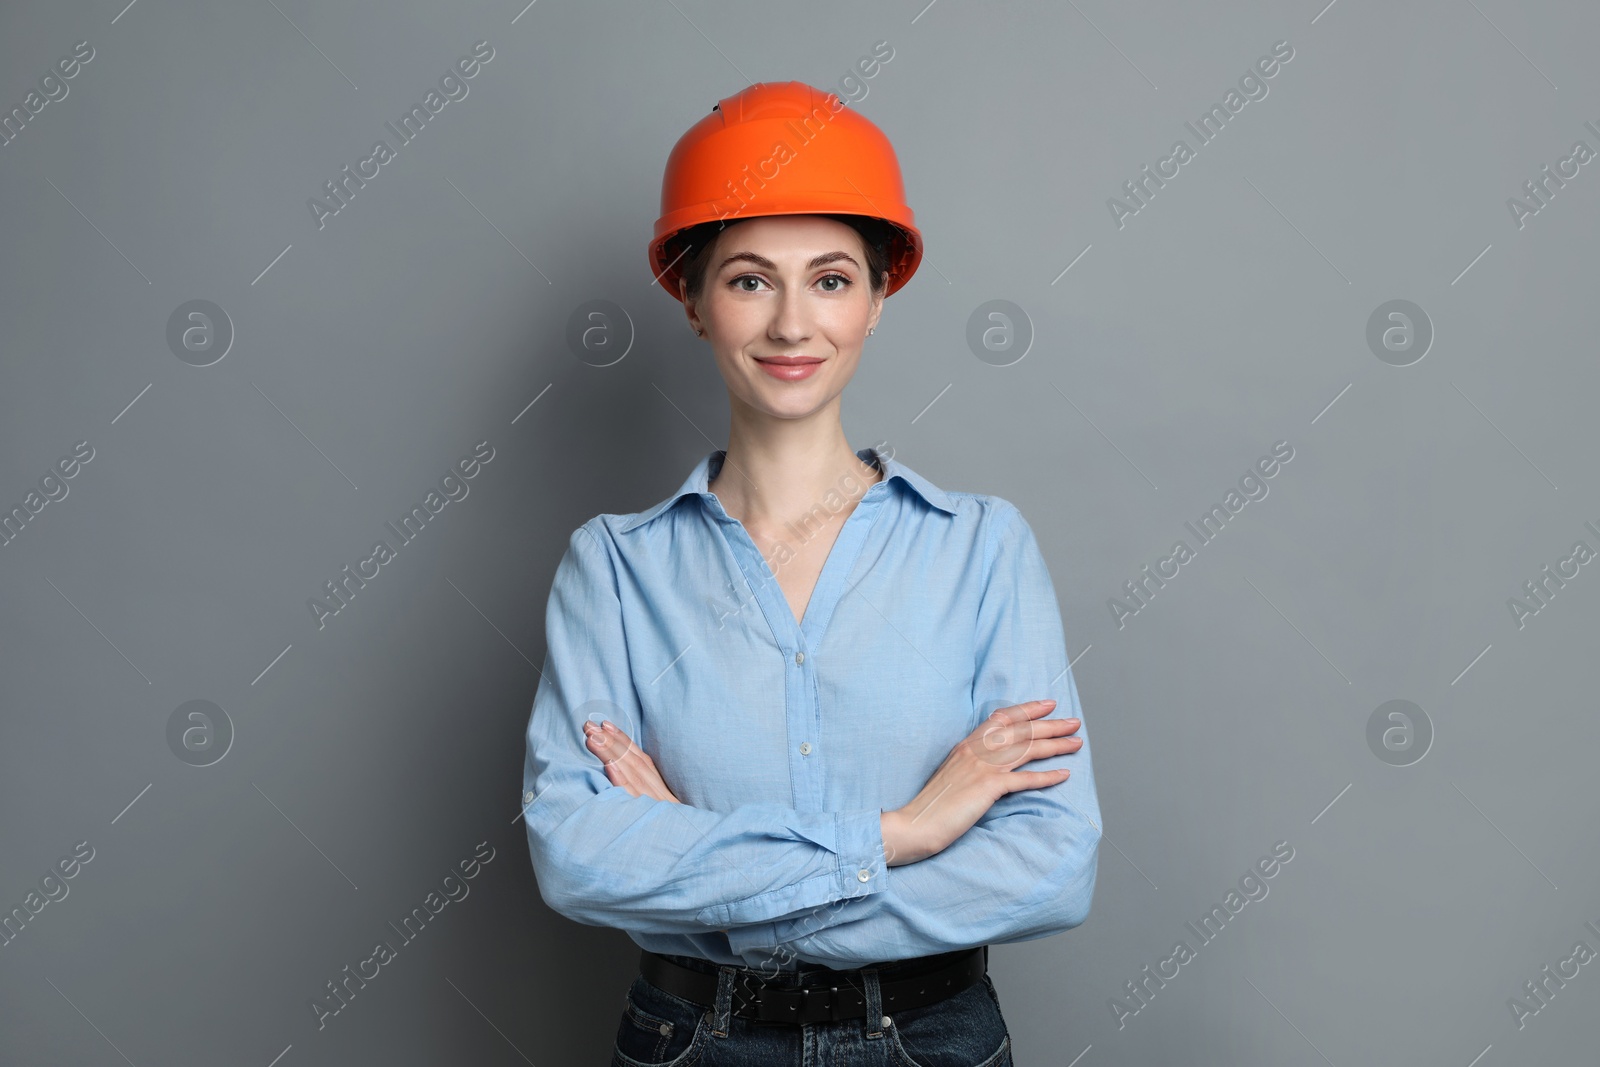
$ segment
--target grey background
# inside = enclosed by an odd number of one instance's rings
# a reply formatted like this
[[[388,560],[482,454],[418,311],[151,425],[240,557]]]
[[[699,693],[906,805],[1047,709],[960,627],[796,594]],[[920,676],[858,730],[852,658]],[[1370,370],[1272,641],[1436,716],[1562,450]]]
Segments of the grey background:
[[[1600,575],[1591,563],[1520,629],[1506,602],[1600,523],[1593,406],[1598,173],[1592,162],[1520,229],[1505,202],[1600,123],[1596,9],[1579,3],[1427,2],[962,4],[424,3],[8,3],[0,20],[0,106],[11,109],[81,39],[97,54],[1,155],[0,503],[9,509],[80,439],[96,456],[0,555],[4,701],[0,732],[0,903],[11,909],[82,839],[96,855],[0,954],[0,1061],[10,1064],[602,1063],[637,956],[624,933],[570,924],[539,901],[516,804],[549,583],[568,532],[597,511],[636,511],[665,496],[726,431],[725,397],[710,358],[644,264],[667,150],[714,102],[753,81],[799,79],[830,89],[881,39],[895,50],[855,104],[894,140],[928,252],[918,277],[890,301],[845,405],[853,445],[884,441],[935,484],[1012,499],[1037,531],[1054,575],[1095,755],[1107,836],[1091,918],[1068,935],[995,949],[991,965],[1022,1064],[1567,1064],[1594,1058],[1600,963],[1587,966],[1519,1030],[1506,1002],[1600,923],[1594,788]],[[497,452],[457,501],[321,631],[305,604],[481,439]],[[320,231],[305,205],[481,39],[496,51],[470,86]],[[484,840],[497,851],[470,888],[320,1032],[308,1004]],[[1120,629],[1107,605],[1281,439],[1295,450],[1269,487]],[[1282,39],[1295,58],[1121,229],[1106,204]],[[1108,1002],[1157,960],[1279,840],[1295,858],[1137,1014],[1120,1025]],[[572,310],[599,297],[625,308],[637,337],[621,363],[587,366],[563,341]],[[166,347],[167,318],[192,298],[225,308],[237,337],[219,363],[194,368]],[[992,367],[965,344],[968,314],[991,298],[1017,303],[1037,335],[1020,363]],[[193,698],[222,706],[237,733],[225,759],[197,769],[167,747],[168,717]],[[1418,303],[1436,332],[1425,359],[1396,368],[1367,347],[1367,317],[1392,298]],[[1418,704],[1435,732],[1425,759],[1396,768],[1367,746],[1368,717],[1395,698]]]

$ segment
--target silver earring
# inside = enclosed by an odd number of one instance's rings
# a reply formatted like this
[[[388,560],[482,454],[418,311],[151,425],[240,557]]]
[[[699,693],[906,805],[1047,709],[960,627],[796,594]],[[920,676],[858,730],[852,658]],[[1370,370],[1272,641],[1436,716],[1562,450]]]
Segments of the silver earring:
[[[875,330],[875,327],[868,329],[867,333],[869,336],[873,334]]]

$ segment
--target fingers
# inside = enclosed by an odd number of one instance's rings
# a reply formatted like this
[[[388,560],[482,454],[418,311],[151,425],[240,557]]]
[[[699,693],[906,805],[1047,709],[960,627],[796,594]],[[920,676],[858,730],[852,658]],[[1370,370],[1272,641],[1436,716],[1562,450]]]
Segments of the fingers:
[[[648,760],[647,755],[634,747],[627,735],[613,727],[608,729],[587,721],[584,726],[587,749],[600,759],[608,779],[614,785],[623,787],[633,796],[638,797],[650,791],[648,774],[637,759],[626,759],[631,753]]]
[[[1074,753],[1080,750],[1084,742],[1082,738],[1070,737],[1052,739],[1052,743],[1049,747],[1053,750],[1050,754],[1054,755]]]
[[[1064,782],[1070,775],[1070,769],[1061,769],[1034,771],[1014,771],[1005,776],[1006,792],[1013,792],[1025,789],[1043,788]]]
[[[1082,737],[1065,737],[1059,735],[1036,737],[1028,744],[1026,754],[1019,759],[1018,763],[1047,758],[1058,755],[1078,752],[1085,742]]]
[[[984,722],[966,747],[984,763],[1000,768],[1013,769],[1031,761],[1079,751],[1086,742],[1084,738],[1069,736],[1081,727],[1081,721],[1063,719],[1008,722],[1002,717]]]
[[[1048,714],[1056,705],[1054,700],[1038,700],[996,709],[970,736],[981,736],[984,748],[994,749],[1030,739],[1036,734],[1030,729],[1031,721]]]
[[[615,747],[619,751],[625,751],[631,744],[631,740],[627,734],[608,720],[604,724],[587,721],[583,725],[585,735],[590,738],[606,742]]]
[[[646,796],[675,803],[681,802],[667,785],[647,752],[634,744],[625,732],[608,721],[602,725],[587,721],[583,726],[587,748],[600,759],[607,776],[612,784],[625,788],[633,797]]]
[[[605,765],[621,759],[633,749],[631,740],[624,732],[612,725],[603,726],[592,722],[584,722],[583,727],[588,749],[599,757]]]
[[[998,709],[989,718],[1007,724],[1018,724],[1032,720],[1040,720],[1057,708],[1057,702],[1051,699],[1026,702]],[[1079,728],[1082,720],[1075,718],[1045,720],[1037,724],[1033,736],[1055,736],[1054,731],[1069,733]]]
[[[1053,701],[1036,701],[996,710],[975,732],[984,739],[984,744],[991,748],[1039,739],[1059,737],[1074,733],[1081,728],[1081,720],[1076,718],[1046,719],[1039,717],[1048,713],[1056,707]]]
[[[1065,737],[1039,740],[1029,744],[1027,753],[1013,764],[1013,768],[1032,761],[1079,752],[1084,744],[1083,738]],[[1071,772],[1065,768],[1025,771],[1012,769],[1007,778],[1014,778],[1019,775],[1029,776],[1019,788],[1033,788],[1055,784],[1064,780]],[[1032,781],[1037,784],[1031,785],[1027,782]]]
[[[1014,723],[1039,718],[1050,713],[1056,706],[1057,702],[1051,699],[1024,702],[1020,704],[1000,708],[991,714],[990,718],[999,718],[1008,723]]]

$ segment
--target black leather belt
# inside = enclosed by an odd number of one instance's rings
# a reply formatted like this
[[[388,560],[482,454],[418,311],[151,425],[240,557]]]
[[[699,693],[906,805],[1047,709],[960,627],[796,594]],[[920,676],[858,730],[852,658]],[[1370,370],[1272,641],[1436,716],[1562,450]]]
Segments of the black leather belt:
[[[800,986],[772,985],[758,969],[738,967],[732,998],[732,1013],[747,1019],[798,1024],[866,1017],[867,1009],[865,986],[860,970],[835,971],[830,968],[808,974]],[[976,948],[921,958],[927,961],[926,967],[910,966],[908,961],[898,961],[896,974],[880,979],[880,1001],[883,1014],[925,1006],[942,1000],[977,982],[987,973],[987,945]],[[647,949],[641,955],[641,970],[646,980],[660,989],[700,1005],[714,1008],[719,975],[688,968]]]

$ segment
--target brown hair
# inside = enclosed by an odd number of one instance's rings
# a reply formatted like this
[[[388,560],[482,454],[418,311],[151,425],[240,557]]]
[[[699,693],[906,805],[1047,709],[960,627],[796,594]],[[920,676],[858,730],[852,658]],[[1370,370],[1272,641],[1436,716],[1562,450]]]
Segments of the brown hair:
[[[675,235],[666,245],[669,261],[688,247],[682,263],[681,277],[687,281],[687,300],[691,305],[697,301],[703,290],[710,259],[709,253],[721,231],[734,223],[712,221],[693,226]],[[861,236],[867,261],[865,265],[872,295],[881,295],[886,288],[885,275],[889,267],[889,247],[894,231],[892,224],[874,217],[842,214],[823,214],[855,229]]]

